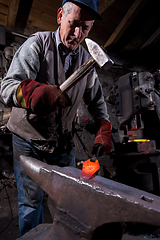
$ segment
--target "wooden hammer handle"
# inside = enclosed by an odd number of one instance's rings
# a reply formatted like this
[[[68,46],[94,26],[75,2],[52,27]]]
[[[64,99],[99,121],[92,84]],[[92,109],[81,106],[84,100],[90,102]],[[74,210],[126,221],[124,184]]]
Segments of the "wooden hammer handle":
[[[90,57],[87,61],[80,66],[69,78],[60,85],[60,89],[64,92],[68,91],[69,89],[79,81],[93,68],[96,63],[96,62],[93,57]]]

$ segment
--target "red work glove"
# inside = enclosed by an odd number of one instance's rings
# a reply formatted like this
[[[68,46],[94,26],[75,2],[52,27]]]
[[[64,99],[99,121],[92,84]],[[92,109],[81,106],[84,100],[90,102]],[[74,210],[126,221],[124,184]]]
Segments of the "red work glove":
[[[34,80],[30,79],[26,79],[20,83],[17,89],[16,94],[17,100],[20,106],[24,108],[29,109],[34,113],[40,116],[45,117],[56,111],[61,107],[63,108],[68,106],[71,105],[71,101],[68,96],[68,95],[64,93],[59,89],[58,89],[56,85],[53,86],[37,82]]]
[[[92,153],[96,155],[97,157],[100,156],[101,156],[109,152],[112,148],[111,132],[111,128],[112,128],[110,123],[109,122],[105,120],[102,120],[97,123],[96,124],[96,133],[95,140]]]

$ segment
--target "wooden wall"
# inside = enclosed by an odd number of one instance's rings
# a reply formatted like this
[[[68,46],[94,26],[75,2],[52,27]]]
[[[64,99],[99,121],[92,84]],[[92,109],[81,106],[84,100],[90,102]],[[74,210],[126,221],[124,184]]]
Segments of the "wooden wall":
[[[9,4],[10,0],[0,0],[0,24],[6,26],[7,18],[8,11],[9,7]]]

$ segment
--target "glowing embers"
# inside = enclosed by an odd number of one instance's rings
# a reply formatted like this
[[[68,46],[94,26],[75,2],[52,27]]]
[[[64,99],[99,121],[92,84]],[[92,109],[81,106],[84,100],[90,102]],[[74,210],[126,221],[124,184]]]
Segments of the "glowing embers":
[[[141,143],[146,142],[150,142],[150,140],[148,139],[133,139],[128,141],[129,142],[140,142]]]
[[[121,143],[117,143],[115,144],[115,148],[117,153],[124,153],[122,154],[129,153],[141,153],[143,152],[148,153],[156,150],[156,144],[155,140],[143,139],[131,139],[126,142]]]

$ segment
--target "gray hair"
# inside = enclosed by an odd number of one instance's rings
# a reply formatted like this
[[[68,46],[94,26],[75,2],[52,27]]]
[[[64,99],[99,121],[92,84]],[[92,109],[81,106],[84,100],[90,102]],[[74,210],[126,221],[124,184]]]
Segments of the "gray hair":
[[[64,16],[63,14],[64,19],[67,15],[71,13],[72,9],[73,3],[68,1],[69,2],[66,2],[62,7]]]
[[[67,2],[62,6],[63,11],[63,15],[64,19],[68,14],[70,14],[72,10],[73,4],[73,3],[69,1]],[[92,25],[93,25],[95,21],[94,19]]]

